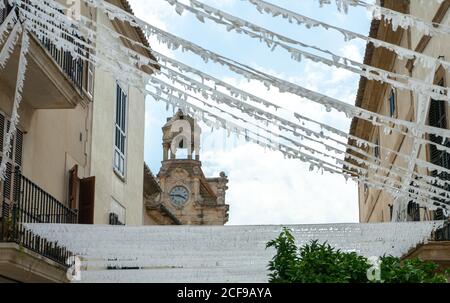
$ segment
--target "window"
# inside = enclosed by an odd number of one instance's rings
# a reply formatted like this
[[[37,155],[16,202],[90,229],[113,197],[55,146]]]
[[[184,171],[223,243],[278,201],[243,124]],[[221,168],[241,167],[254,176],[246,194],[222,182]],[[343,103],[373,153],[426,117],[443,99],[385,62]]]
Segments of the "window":
[[[88,65],[87,78],[87,91],[90,97],[93,97],[94,83],[94,68],[93,64],[89,62],[87,65]]]
[[[394,90],[392,88],[389,98],[389,102],[390,116],[393,117],[395,116],[396,108],[396,94]]]
[[[374,143],[375,147],[374,145],[374,157],[378,159],[380,158],[380,151],[379,140],[378,136],[377,136]]]
[[[411,200],[408,204],[407,209],[407,221],[420,221],[420,205],[412,201]]]
[[[126,128],[127,116],[126,118],[127,110],[127,96],[119,84],[117,84],[116,93],[116,106],[115,129],[115,135],[114,158],[114,170],[120,177],[125,178],[126,153]]]

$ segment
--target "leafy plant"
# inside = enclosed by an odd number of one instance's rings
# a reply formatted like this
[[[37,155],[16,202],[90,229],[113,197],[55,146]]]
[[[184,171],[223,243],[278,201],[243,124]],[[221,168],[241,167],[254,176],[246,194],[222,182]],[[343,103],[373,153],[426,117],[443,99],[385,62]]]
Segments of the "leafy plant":
[[[277,253],[269,263],[269,282],[274,283],[370,283],[367,272],[372,266],[366,257],[361,256],[354,252],[343,252],[326,243],[320,243],[316,240],[298,248],[294,237],[289,229],[284,228],[280,235],[275,239],[267,243],[267,248],[272,247],[276,249]],[[418,259],[404,260],[390,256],[385,256],[380,259],[381,282],[390,283],[445,283],[450,276],[450,272],[437,273],[438,265],[432,262],[422,261]]]
[[[442,273],[438,273],[438,266],[436,263],[428,261],[423,261],[417,258],[400,261],[399,259],[391,256],[385,256],[381,258],[381,278],[383,282],[390,283],[446,283],[450,273],[449,271],[445,271]]]
[[[293,280],[296,273],[295,271],[299,261],[297,254],[297,248],[294,237],[287,228],[284,228],[278,238],[268,242],[266,248],[273,247],[277,250],[277,254],[274,257],[269,263],[270,277],[270,282],[275,283],[283,283],[290,282]]]

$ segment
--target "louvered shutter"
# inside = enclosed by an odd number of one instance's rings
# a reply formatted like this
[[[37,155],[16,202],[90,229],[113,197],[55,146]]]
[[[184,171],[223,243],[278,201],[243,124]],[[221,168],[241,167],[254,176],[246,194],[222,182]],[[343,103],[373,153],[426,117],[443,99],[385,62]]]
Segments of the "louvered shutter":
[[[11,151],[9,152],[6,167],[6,173],[5,180],[3,186],[3,191],[2,195],[8,202],[15,197],[11,196],[17,192],[13,189],[18,187],[20,182],[18,173],[13,179],[13,173],[15,168],[21,169],[22,164],[23,144],[23,133],[21,130],[17,129],[15,134],[11,140],[10,144],[11,146]],[[6,134],[9,131],[11,124],[10,122],[4,115],[0,114],[0,142],[1,150],[3,150],[3,145]]]
[[[16,130],[15,139],[14,158],[15,165],[20,167],[21,169],[22,165],[22,161],[23,145],[23,132],[18,129]]]
[[[69,172],[69,206],[73,209],[78,209],[78,193],[80,180],[78,177],[78,165],[75,165]]]

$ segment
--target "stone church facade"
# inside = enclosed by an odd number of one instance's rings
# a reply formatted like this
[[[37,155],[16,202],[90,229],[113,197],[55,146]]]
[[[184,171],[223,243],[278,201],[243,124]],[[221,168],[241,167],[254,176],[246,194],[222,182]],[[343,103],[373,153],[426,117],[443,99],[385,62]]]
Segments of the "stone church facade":
[[[202,169],[199,150],[199,138],[201,130],[193,118],[179,110],[163,127],[163,161],[159,172],[155,177],[147,166],[144,171],[144,225],[224,225],[228,220],[229,205],[225,204],[225,194],[227,189],[228,177],[222,172],[218,177],[210,178],[206,177]],[[187,156],[183,158],[177,158],[177,149],[187,151]]]

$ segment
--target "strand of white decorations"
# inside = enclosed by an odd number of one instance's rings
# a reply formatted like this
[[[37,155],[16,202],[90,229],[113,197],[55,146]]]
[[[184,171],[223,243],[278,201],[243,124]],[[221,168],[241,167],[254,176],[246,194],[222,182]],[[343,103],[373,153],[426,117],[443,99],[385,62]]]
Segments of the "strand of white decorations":
[[[94,7],[100,8],[111,18],[116,18],[122,21],[129,22],[132,26],[137,26],[145,24],[145,22],[116,6],[101,0],[81,0]],[[421,53],[415,52],[407,49],[398,50],[400,56],[415,58],[413,57],[416,56],[419,60],[423,61],[424,65],[431,68],[437,64],[440,64],[447,68],[450,68],[450,62],[443,60],[434,58]],[[232,23],[231,27],[235,26],[238,27],[244,25],[246,21],[237,18],[212,7],[199,2],[195,0],[190,0],[192,4],[205,9],[208,13],[216,13],[221,19],[224,18],[229,17]],[[165,0],[178,6],[177,12],[181,12],[183,8],[189,7],[175,0]],[[251,25],[250,28],[256,30],[259,26]],[[397,45],[393,45],[390,47],[399,49]],[[408,52],[412,52],[407,56]],[[200,15],[200,22],[202,18]],[[382,41],[377,43],[383,43]]]
[[[287,137],[279,133],[276,133],[266,127],[253,123],[223,109],[213,105],[192,95],[187,94],[181,90],[159,79],[152,77],[151,82],[157,89],[159,93],[163,92],[167,95],[176,95],[189,104],[188,98],[192,98],[206,105],[206,108],[213,108],[218,110],[222,114],[226,114],[232,117],[233,119],[242,121],[256,127],[261,130],[277,138],[285,140],[294,145],[299,149],[303,149],[314,154],[318,153],[324,157],[333,159],[338,163],[348,166],[349,161],[341,162],[343,160],[329,154],[325,154],[317,149],[304,145],[293,139]],[[381,160],[366,153],[363,156],[373,161],[369,161],[359,157],[350,154],[345,158],[349,158],[360,164],[376,170],[381,170],[388,175],[393,174],[398,177],[403,178],[405,174],[400,171],[409,172],[407,169],[393,165],[387,168],[378,163]],[[435,178],[423,175],[413,172],[416,181],[416,185],[427,188],[430,192],[439,194],[440,196],[435,195],[434,198],[445,197],[450,197],[449,192],[440,188],[435,185],[436,180]],[[317,140],[308,136],[302,135],[301,138],[323,145],[328,152],[333,151],[338,155],[347,153],[321,141]],[[426,179],[428,177],[431,184],[421,182],[420,179]],[[359,173],[366,176],[368,172],[367,170],[360,170]],[[354,170],[356,166],[351,164],[350,169]],[[318,137],[320,134],[310,131]],[[300,134],[295,134],[297,138]]]
[[[370,122],[379,126],[382,125],[386,128],[398,131],[400,126],[408,128],[414,132],[415,124],[409,121],[402,120],[386,116],[363,109],[305,88],[254,69],[238,62],[203,48],[191,42],[185,40],[160,29],[145,22],[137,18],[131,14],[113,5],[101,2],[103,4],[95,7],[103,8],[109,17],[108,18],[122,20],[142,29],[147,35],[156,36],[159,42],[165,44],[172,49],[176,49],[181,46],[184,51],[188,50],[202,58],[205,62],[212,61],[228,67],[232,71],[245,77],[249,80],[257,80],[261,82],[268,88],[272,86],[277,87],[282,92],[289,92],[323,105],[329,111],[333,108],[338,111],[344,112],[350,117],[356,117]],[[450,136],[450,130],[427,126],[425,132],[445,137]],[[391,128],[390,124],[397,125]],[[82,0],[89,2],[90,0]],[[97,3],[96,0],[91,0]]]
[[[80,51],[80,45],[86,46],[86,48],[94,51],[97,49],[90,46],[81,40],[78,40],[73,36],[60,29],[56,29],[56,32],[64,36],[58,36],[51,33],[44,27],[38,23],[34,22],[31,22],[30,31],[38,37],[38,39],[47,39],[53,43],[58,48],[64,49],[66,51],[70,51],[74,59],[81,59],[94,65],[100,69],[113,74],[120,82],[133,83],[137,89],[141,89],[145,85],[145,81],[141,81],[142,77],[135,76],[135,73],[123,73],[123,68],[124,62],[118,62],[116,58],[110,61],[109,62],[98,56],[93,52],[87,52],[87,50]]]
[[[257,80],[261,82],[268,88],[272,86],[277,87],[282,92],[289,92],[323,105],[328,110],[335,109],[339,111],[344,112],[350,117],[356,117],[380,125],[391,128],[389,124],[397,125],[393,130],[398,130],[398,126],[402,126],[414,130],[415,124],[411,122],[381,115],[349,104],[345,102],[338,100],[289,82],[267,74],[213,52],[205,49],[191,42],[185,40],[160,29],[143,21],[115,6],[104,2],[102,5],[96,6],[105,10],[109,18],[121,20],[128,22],[133,26],[140,27],[149,36],[156,36],[159,42],[165,44],[171,49],[177,49],[181,46],[184,51],[189,51],[201,57],[205,62],[212,61],[228,67],[232,71],[245,77],[249,80]],[[450,136],[450,130],[427,126],[425,132],[445,137]],[[83,0],[88,2],[90,0]]]
[[[427,119],[427,115],[431,102],[430,97],[425,95],[420,94],[418,97],[419,98],[417,108],[416,117],[416,121],[418,125],[418,130],[419,134],[424,134],[424,127],[426,123]],[[416,160],[419,156],[420,150],[422,146],[420,142],[414,138],[411,144],[411,159],[408,164],[408,172],[406,176],[402,180],[402,189],[410,187],[410,184],[413,177],[413,173],[416,168]],[[407,214],[406,210],[408,203],[406,197],[400,197],[394,201],[394,208],[392,220],[395,221],[406,221]],[[426,75],[426,81],[430,82],[434,80],[435,75],[436,67]]]
[[[416,127],[414,123],[407,121],[386,116],[357,107],[336,99],[327,96],[290,82],[262,72],[203,48],[195,44],[180,38],[150,25],[147,25],[146,34],[158,37],[159,42],[167,45],[170,49],[174,50],[180,47],[185,51],[190,51],[199,56],[206,62],[210,60],[216,63],[226,66],[232,71],[243,76],[249,80],[256,80],[262,82],[269,90],[272,86],[277,88],[283,93],[288,92],[299,96],[324,106],[330,112],[332,108],[341,112],[345,112],[349,118],[355,117],[395,130],[399,130],[398,126],[402,126],[414,131]],[[430,134],[435,134],[444,137],[450,137],[450,130],[427,126],[425,131]],[[391,128],[390,124],[397,125]]]
[[[431,84],[427,84],[419,80],[409,76],[388,71],[352,60],[344,56],[340,56],[330,51],[292,39],[259,26],[202,3],[196,0],[190,0],[191,6],[188,6],[176,0],[164,0],[175,6],[177,13],[182,14],[184,9],[196,15],[198,20],[204,24],[204,17],[209,19],[220,25],[226,26],[227,31],[233,30],[239,34],[243,33],[252,38],[257,39],[261,42],[265,42],[268,47],[274,50],[276,46],[279,46],[288,52],[293,60],[300,61],[304,58],[311,61],[323,63],[328,66],[332,66],[345,69],[351,72],[356,73],[371,80],[375,80],[389,84],[401,90],[407,89],[423,93],[425,91],[437,100],[445,100],[450,101],[450,97],[446,95],[447,89],[443,87]],[[426,68],[433,66],[437,62],[441,63],[444,68],[450,71],[450,62],[429,56],[372,38],[367,38],[377,46],[381,46],[394,51],[399,55],[399,58],[416,59]],[[331,60],[290,46],[284,43],[289,43],[318,51],[326,55],[331,56]],[[396,80],[401,79],[406,80],[406,84]]]
[[[295,20],[298,25],[304,25],[308,28],[315,27],[320,27],[326,30],[332,29],[342,34],[347,42],[356,38],[360,39],[372,44],[375,48],[383,47],[396,53],[401,58],[407,58],[411,59],[420,56],[424,56],[424,54],[381,40],[372,37],[368,37],[364,35],[351,31],[323,22],[313,19],[262,0],[245,0],[256,6],[257,10],[262,14],[265,13],[273,16],[271,17],[280,17],[287,20],[291,23]],[[414,80],[420,82],[424,85],[429,85],[419,80]],[[427,60],[431,59],[433,57],[428,57]]]
[[[318,133],[277,116],[273,115],[253,106],[246,104],[232,97],[227,96],[220,92],[195,80],[173,70],[164,65],[163,64],[162,69],[167,69],[169,73],[161,73],[173,82],[176,82],[182,85],[185,90],[197,92],[201,92],[202,96],[206,99],[210,98],[220,104],[227,100],[226,104],[229,106],[240,109],[243,105],[246,110],[242,112],[247,113],[249,109],[267,117],[253,116],[258,120],[263,120],[267,123],[274,123],[269,120],[274,120],[280,123],[273,125],[281,130],[285,130],[291,132],[294,136],[299,137],[299,136],[314,140],[308,137],[312,134],[317,138],[328,139],[342,145],[363,155],[368,158],[372,157],[361,149],[357,149],[351,145],[342,142],[331,137],[328,137],[322,133]],[[435,169],[441,169],[440,167],[424,161],[426,168]],[[330,146],[325,144],[326,148],[337,151],[339,153],[345,153],[344,151],[338,150]],[[140,55],[131,50],[125,49],[130,53],[130,57]],[[179,96],[185,96],[185,92],[178,89],[176,89]],[[361,159],[349,155],[349,157],[357,161],[361,161]],[[305,135],[297,133],[298,129],[303,131],[307,134]],[[206,75],[202,77],[202,82],[210,76]],[[265,100],[264,104],[268,106],[271,103]],[[135,59],[141,63],[146,63],[141,59]],[[182,78],[189,82],[189,83],[178,80]],[[425,178],[428,176],[421,176],[417,175],[418,178]],[[239,106],[234,104],[235,100],[239,102]],[[316,143],[324,144],[325,143],[315,140]],[[437,182],[434,178],[429,182]],[[292,127],[292,129],[287,128],[286,126]],[[212,94],[208,94],[209,91]]]
[[[208,106],[206,108],[217,108],[222,114],[226,114],[230,116],[234,119],[241,120],[249,124],[249,122],[241,119],[233,114],[223,110],[191,95],[183,93],[183,92],[167,83],[158,79],[152,79],[151,81],[152,85],[157,84],[157,92],[158,96],[162,93],[172,96],[171,98],[175,98],[181,102],[181,101],[188,105],[193,106],[192,102],[188,102],[188,97],[193,98]],[[369,172],[365,169],[361,169],[359,166],[356,166],[349,162],[325,153],[313,148],[304,145],[282,135],[274,133],[266,128],[262,127],[258,127],[262,130],[276,137],[284,140],[296,146],[300,150],[302,149],[313,154],[318,154],[325,158],[330,158],[336,161],[336,163],[349,167],[353,171],[357,170],[359,175],[368,175]],[[442,189],[431,184],[420,182],[417,180],[425,176],[416,175],[414,186],[418,186],[423,187],[424,184],[429,191],[433,199],[448,197],[448,191]],[[389,174],[395,173],[392,169],[387,169],[376,163],[369,162],[355,157],[354,159],[359,162],[367,165],[374,170],[378,170],[381,168]],[[211,113],[208,109],[201,109],[197,106],[195,110],[199,111]],[[403,178],[404,174],[397,174],[396,175]],[[382,176],[384,182],[389,179]],[[397,181],[397,177],[391,179]],[[440,195],[433,195],[433,193],[437,193]],[[332,147],[327,150],[331,151]],[[178,95],[178,97],[174,97],[174,95]],[[376,174],[380,175],[379,171]],[[250,129],[246,128],[244,129],[248,130]],[[270,139],[274,141],[274,138]],[[435,182],[433,179],[431,182]]]
[[[68,17],[64,12],[69,8],[53,0],[46,0],[44,5],[41,0],[9,0],[17,3],[21,9],[21,13],[26,15],[30,19],[36,19],[52,27],[52,31],[64,30],[65,32],[75,36],[76,36],[79,41],[81,36],[85,41],[81,40],[83,47],[92,46],[87,41],[91,41],[95,41],[96,32],[88,26],[83,27],[79,20]],[[79,18],[85,18],[84,16],[80,15]]]
[[[22,27],[20,23],[16,23],[10,33],[1,51],[0,52],[0,69],[4,68],[14,49],[16,44],[20,37],[20,33],[22,32]]]
[[[355,3],[367,9],[375,19],[380,20],[384,15],[384,19],[391,22],[394,30],[400,27],[407,29],[410,27],[415,27],[427,35],[440,34],[450,35],[450,26],[430,22],[425,20],[408,14],[404,14],[378,5],[366,3],[362,1],[348,0],[337,0],[343,3]],[[82,0],[90,6],[103,9],[108,15],[120,17],[122,21],[124,21],[130,18],[124,16],[120,11],[121,9],[116,7],[113,5],[102,0]],[[322,5],[325,4],[330,3],[330,0],[318,0]]]
[[[424,163],[426,163],[429,167],[430,163],[424,161]],[[439,167],[435,167],[436,170],[436,168],[439,169]],[[351,147],[350,147],[351,149],[353,148]]]
[[[435,195],[417,188],[412,188],[405,191],[396,186],[397,180],[388,178],[378,175],[371,176],[371,178],[366,177],[368,172],[358,174],[358,177],[354,177],[355,172],[328,162],[316,157],[304,153],[297,149],[281,143],[274,143],[272,139],[251,130],[245,129],[248,139],[248,133],[255,135],[258,139],[250,139],[250,141],[266,148],[283,153],[287,158],[298,158],[303,162],[310,163],[310,170],[312,171],[316,168],[320,171],[326,171],[330,173],[343,175],[346,179],[350,179],[373,188],[386,190],[395,197],[402,196],[407,196],[421,205],[426,207],[431,210],[441,209],[445,210],[448,206],[447,204],[435,201],[437,199],[442,199],[444,196]],[[156,101],[161,100],[176,107],[183,109],[187,113],[193,112],[194,115],[198,117],[198,112],[202,112],[201,116],[204,122],[208,125],[217,126],[217,122],[224,128],[229,129],[234,132],[238,129],[243,128],[231,122],[210,112],[206,113],[216,119],[216,123],[205,121],[204,115],[206,112],[202,109],[177,97],[169,95],[166,99],[157,94],[149,91],[149,93]],[[340,164],[344,164],[350,166],[360,171],[364,170],[359,167],[341,160],[339,160]],[[260,139],[266,140],[270,143],[263,143]],[[381,179],[381,181],[374,181],[372,178]]]
[[[164,69],[168,69],[169,73],[176,72],[176,75],[185,79],[192,79],[186,75],[187,73],[191,73],[201,78],[202,83],[205,81],[212,81],[215,87],[218,86],[222,87],[228,90],[233,98],[239,98],[243,101],[250,100],[264,105],[268,107],[273,106],[277,108],[284,109],[271,102],[255,96],[226,83],[208,74],[202,72],[192,67],[186,65],[176,60],[172,59],[153,50],[153,55],[158,58],[159,62],[165,63],[160,66]],[[334,138],[328,137],[322,134],[324,130],[325,130],[344,138],[347,140],[351,139],[357,142],[357,146],[365,146],[369,148],[373,148],[377,147],[374,143],[349,134],[331,126],[309,118],[300,114],[293,112],[294,116],[298,119],[301,124],[285,124],[295,129],[304,126],[304,121],[312,123],[319,126],[321,129],[321,134],[326,139],[335,140]],[[406,155],[385,147],[380,147],[381,150],[385,150],[388,155],[392,155],[410,158]],[[428,168],[432,170],[441,169],[440,167],[425,161],[420,160],[419,162],[424,168]],[[337,144],[344,144],[348,148],[354,148],[353,145],[348,145],[340,141],[336,140]],[[198,89],[196,85],[197,81],[193,81],[190,86],[192,88]],[[169,64],[174,68],[179,70],[181,72],[177,72],[166,65]],[[359,149],[355,152],[364,152],[364,149]],[[281,125],[285,125],[283,121],[281,121]],[[175,79],[171,76],[171,80]]]
[[[1,25],[0,23],[0,44],[3,44],[5,36],[6,36],[9,30],[9,27],[14,24],[17,20],[17,16],[14,10],[12,10],[5,19]]]
[[[379,5],[369,3],[359,0],[336,0],[336,3],[339,10],[347,13],[349,6],[359,6],[365,8],[372,16],[375,20],[384,20],[391,23],[394,31],[399,27],[406,29],[414,27],[420,31],[425,35],[430,36],[441,34],[446,35],[450,34],[450,26],[428,21],[418,17],[409,14],[405,14]],[[324,4],[330,4],[332,0],[318,0],[321,6]],[[443,0],[434,0],[441,4]]]
[[[286,130],[292,132],[296,137],[300,137],[325,146],[328,151],[333,151],[339,154],[344,154],[346,151],[339,150],[332,146],[328,145],[323,142],[310,137],[311,134],[319,138],[327,138],[324,135],[305,128],[290,125],[294,130],[291,130],[283,125],[289,125],[290,122],[282,119],[281,121],[282,125],[274,125],[281,130]],[[198,98],[188,95],[183,91],[155,78],[152,80],[153,84],[156,80],[161,86],[169,86],[171,95],[175,90],[179,97],[187,101],[187,97],[192,97],[203,103],[209,107],[212,105],[206,103]],[[432,184],[418,182],[416,184],[429,186],[433,190],[432,186],[441,180],[424,175],[415,174],[415,178],[424,179],[432,183]],[[331,140],[357,152],[370,159],[376,161],[380,161],[369,154],[363,152],[363,150],[357,149],[332,138],[328,137]],[[372,162],[368,162],[361,158],[351,155],[348,157],[362,164],[365,164],[372,167],[376,166],[375,170],[381,167]],[[298,142],[284,136],[268,131],[270,133],[294,144],[297,145]],[[202,96],[207,99],[210,98],[219,103],[223,103],[220,99],[218,100],[211,95],[207,95],[206,92],[202,91]],[[249,123],[248,121],[234,115],[219,108],[222,113],[228,114],[234,118]],[[187,90],[191,90],[192,82],[190,84],[180,81],[176,81],[179,83]],[[437,186],[433,191],[448,196],[448,193]],[[170,80],[174,81],[178,80],[167,74],[161,73],[164,75]],[[306,135],[297,133],[297,128],[299,128],[304,131],[305,131]],[[257,117],[257,120],[263,119],[267,123],[272,121],[262,117]],[[193,80],[196,85],[207,87],[202,84]],[[253,123],[251,124],[256,126],[263,130],[268,130]],[[392,165],[388,171],[398,168]],[[435,165],[434,169],[439,169],[441,168]],[[405,169],[398,167],[400,171]],[[197,88],[192,91],[198,92]],[[253,109],[259,111],[258,107]],[[381,168],[382,169],[386,170],[386,168],[382,167]],[[228,107],[231,103],[227,103]]]
[[[16,132],[16,128],[19,121],[19,116],[18,111],[22,98],[22,92],[25,79],[25,74],[27,66],[27,56],[29,48],[29,36],[27,30],[27,26],[25,22],[24,27],[22,33],[22,37],[20,54],[18,67],[17,78],[14,97],[9,129],[6,134],[3,143],[3,149],[2,160],[0,164],[0,179],[4,181],[5,179],[7,160],[11,151],[12,146],[11,145],[12,139]]]
[[[428,166],[433,165],[425,161],[422,162],[424,163]],[[433,167],[433,169],[438,169],[439,171],[440,167]],[[371,144],[369,141],[368,144]],[[358,140],[360,139],[354,138]],[[351,145],[350,148],[351,149],[352,149]],[[395,151],[394,152],[395,154]]]
[[[338,149],[323,142],[312,138],[313,135],[317,138],[327,139],[332,141],[358,153],[374,161],[380,160],[361,150],[333,138],[292,123],[289,121],[269,114],[268,118],[257,116],[253,116],[258,120],[263,120],[266,124],[270,123],[273,124],[272,119],[279,119],[280,124],[274,124],[275,127],[292,133],[296,137],[300,137],[325,146],[328,151],[333,151],[339,154],[345,154],[346,152]],[[167,69],[169,73],[160,73],[167,77],[171,81],[182,85],[185,90],[197,92],[201,92],[202,97],[213,100],[220,104],[224,103],[224,100],[231,100],[231,102],[225,102],[229,106],[240,109],[243,103],[238,100],[229,97],[195,80],[185,76],[163,65],[162,68]],[[440,181],[445,185],[445,181],[424,175],[415,174],[415,178],[424,179],[435,184]],[[367,164],[374,167],[374,162],[368,162],[361,158],[349,154],[348,157],[356,161],[361,164]],[[179,96],[186,100],[188,95],[178,88],[170,87],[171,93],[175,90]],[[426,168],[435,169],[442,169],[440,167],[424,161]],[[247,110],[252,109],[260,114],[264,115],[259,108],[247,104]],[[286,137],[269,131],[270,133],[293,143],[297,143]],[[447,195],[447,191],[443,191],[438,186],[434,189],[440,193]],[[224,112],[238,119],[247,122],[249,122],[228,112]],[[241,106],[234,106],[233,100],[240,102]],[[179,80],[178,77],[182,78],[188,81],[189,83],[184,82]],[[139,55],[132,50],[130,56]],[[396,170],[397,166],[391,165],[390,169]],[[297,132],[299,129],[305,133],[303,135]],[[152,82],[157,81],[161,84],[160,80],[155,78]],[[194,97],[201,102],[206,104],[204,101]],[[399,170],[406,170],[398,166]],[[207,107],[212,107],[208,103]],[[163,86],[168,83],[162,83]],[[285,126],[291,126],[291,129]],[[175,78],[173,73],[176,73]],[[383,167],[381,169],[387,169]],[[431,185],[427,183],[425,185]]]

